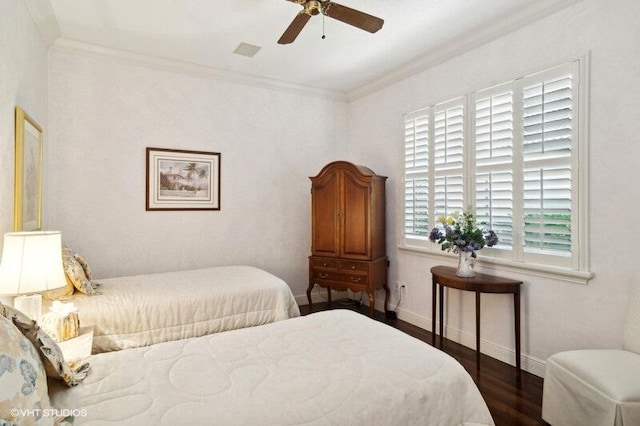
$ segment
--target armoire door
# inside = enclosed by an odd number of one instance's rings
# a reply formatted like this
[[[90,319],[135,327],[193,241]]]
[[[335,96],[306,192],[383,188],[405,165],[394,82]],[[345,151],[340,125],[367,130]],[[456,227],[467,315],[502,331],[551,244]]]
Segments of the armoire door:
[[[312,186],[312,254],[318,256],[339,257],[341,252],[340,247],[340,242],[341,238],[340,233],[340,207],[341,205],[340,176],[337,172],[324,177],[324,179],[314,182]]]
[[[358,179],[357,176],[346,170],[342,172],[342,226],[341,239],[342,257],[354,259],[360,259],[365,260],[370,259],[371,232],[370,229],[370,183]]]

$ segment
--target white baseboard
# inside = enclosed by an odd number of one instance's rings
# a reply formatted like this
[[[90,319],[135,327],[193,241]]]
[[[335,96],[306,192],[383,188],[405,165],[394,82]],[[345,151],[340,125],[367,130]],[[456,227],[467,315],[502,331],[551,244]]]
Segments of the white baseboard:
[[[508,348],[494,343],[481,338],[480,345],[481,353],[485,354],[515,367],[515,349]],[[450,326],[445,326],[444,333],[446,338],[474,350],[476,343],[475,334],[471,334]],[[433,331],[431,319],[400,308],[396,311],[399,319],[412,324],[429,331]],[[526,371],[543,378],[546,364],[545,361],[521,352],[521,368]]]
[[[515,367],[515,350],[486,340],[481,338],[480,343],[481,353],[485,354]],[[475,334],[471,334],[452,327],[445,326],[445,337],[450,340],[454,341],[475,350],[476,342]],[[534,357],[521,353],[521,368],[540,377],[544,377],[545,366],[545,362]]]
[[[508,348],[494,343],[481,338],[480,345],[481,353],[485,354],[515,367],[515,349]],[[431,318],[401,308],[397,308],[397,318],[429,331],[433,331]],[[474,350],[476,345],[475,334],[471,334],[450,326],[445,326],[444,334],[446,338]],[[525,354],[521,352],[521,368],[526,371],[540,377],[544,377],[546,362],[538,358]],[[378,300],[376,300],[376,306],[381,306]],[[390,310],[395,305],[390,304]]]

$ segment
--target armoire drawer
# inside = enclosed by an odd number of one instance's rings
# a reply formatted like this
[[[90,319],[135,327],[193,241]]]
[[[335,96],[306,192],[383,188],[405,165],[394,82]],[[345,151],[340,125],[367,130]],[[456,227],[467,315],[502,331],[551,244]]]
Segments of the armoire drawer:
[[[369,273],[369,263],[361,262],[347,261],[341,260],[339,270],[342,272],[354,271],[365,273]]]
[[[334,280],[339,282],[343,282],[349,284],[362,285],[367,286],[369,281],[368,279],[368,275],[364,274],[359,274],[337,273],[339,274],[334,274],[335,276]]]
[[[338,274],[335,272],[333,272],[325,270],[313,268],[311,272],[312,279],[321,280],[335,281]]]
[[[359,274],[339,273],[321,269],[312,268],[311,275],[314,280],[319,280],[337,282],[348,284],[361,285],[367,286],[369,281],[367,274]]]
[[[317,268],[329,269],[336,270],[336,272],[339,268],[339,262],[335,260],[327,259],[311,259],[311,264],[314,269]]]

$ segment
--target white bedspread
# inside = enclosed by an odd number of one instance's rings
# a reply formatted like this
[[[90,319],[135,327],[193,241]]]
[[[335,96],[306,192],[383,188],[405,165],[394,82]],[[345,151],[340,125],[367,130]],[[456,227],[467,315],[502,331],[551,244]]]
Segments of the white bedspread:
[[[93,297],[75,293],[73,300],[78,307],[81,326],[94,326],[93,353],[150,345],[156,343],[199,336],[232,329],[260,325],[300,315],[295,299],[288,285],[281,279],[263,270],[248,266],[225,266],[201,269],[96,280],[104,285],[99,289],[102,294]]]
[[[74,388],[50,387],[51,402],[58,408],[85,409],[87,416],[75,418],[75,425],[117,424],[122,425],[354,425],[489,425],[493,422],[487,407],[472,379],[459,363],[444,353],[391,327],[348,310],[334,310],[256,327],[122,351],[99,354],[91,357],[92,372],[83,383]]]

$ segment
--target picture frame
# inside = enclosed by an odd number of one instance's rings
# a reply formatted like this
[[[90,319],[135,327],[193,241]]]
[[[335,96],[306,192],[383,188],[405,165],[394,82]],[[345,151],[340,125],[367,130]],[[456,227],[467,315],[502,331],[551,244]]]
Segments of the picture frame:
[[[220,210],[220,174],[221,154],[216,152],[195,151],[146,147],[146,211],[155,211],[198,210]]]
[[[43,163],[43,129],[20,107],[16,105],[15,112],[15,160],[14,183],[14,231],[34,231],[42,229],[42,185]]]

